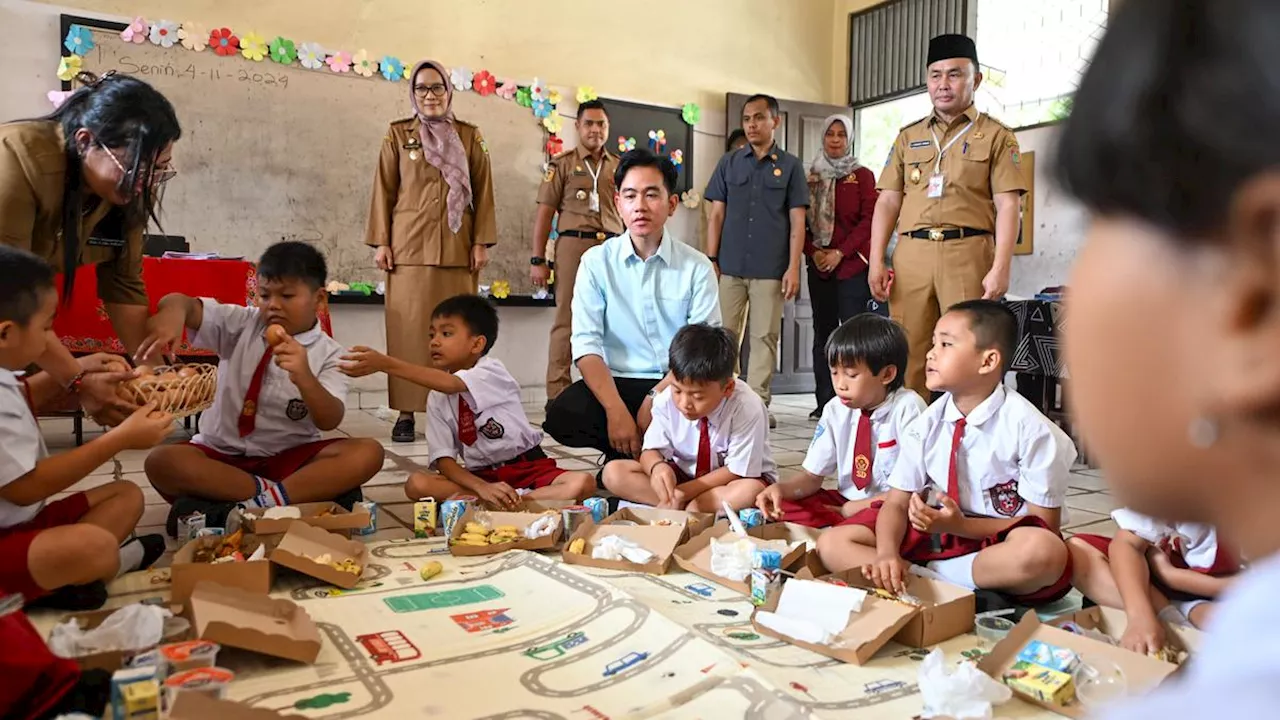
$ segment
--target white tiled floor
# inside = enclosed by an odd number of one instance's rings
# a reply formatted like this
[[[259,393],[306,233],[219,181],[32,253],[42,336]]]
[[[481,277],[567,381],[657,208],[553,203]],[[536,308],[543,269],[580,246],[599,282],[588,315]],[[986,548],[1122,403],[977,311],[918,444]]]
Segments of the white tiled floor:
[[[425,440],[403,444],[392,443],[389,438],[391,427],[386,410],[350,410],[339,430],[325,434],[332,437],[370,437],[380,440],[386,448],[387,460],[382,471],[365,487],[365,497],[378,503],[386,511],[379,514],[379,539],[405,537],[406,530],[412,527],[412,507],[400,488],[410,471],[426,463],[428,448]],[[770,433],[774,455],[784,477],[799,470],[814,426],[807,416],[816,403],[812,395],[775,396],[772,409],[779,426]],[[1098,471],[1082,467],[1072,474],[1068,496],[1067,533],[1082,532],[1111,535],[1116,529],[1108,515],[1116,507]],[[127,451],[100,467],[70,491],[82,490],[117,479],[133,482],[142,488],[148,504],[138,529],[139,534],[162,533],[168,505],[150,486],[142,472],[146,451]],[[542,446],[565,467],[573,470],[595,468],[598,455],[595,451],[562,447],[548,436]],[[71,421],[67,419],[46,419],[41,422],[50,451],[55,453],[74,446]],[[541,403],[525,407],[529,417],[536,427],[544,420]],[[190,438],[186,431],[177,429],[169,442],[177,442]],[[99,431],[87,431],[93,423],[86,422],[86,442],[97,436]]]

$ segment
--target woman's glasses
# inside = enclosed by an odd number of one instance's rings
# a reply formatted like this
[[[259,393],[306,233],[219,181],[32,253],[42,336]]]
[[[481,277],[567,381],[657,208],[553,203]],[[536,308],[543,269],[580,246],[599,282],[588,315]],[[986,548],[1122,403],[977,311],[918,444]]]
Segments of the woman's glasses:
[[[177,175],[177,170],[171,161],[162,166],[157,166],[152,169],[151,180],[153,185],[159,185],[167,182]],[[100,147],[112,160],[122,174],[127,176],[128,172],[120,160],[112,150],[100,142],[97,143]]]
[[[441,97],[445,96],[447,92],[447,87],[443,84],[438,83],[429,85],[419,84],[414,86],[414,93],[420,97],[425,97],[429,95],[433,95],[437,97]]]

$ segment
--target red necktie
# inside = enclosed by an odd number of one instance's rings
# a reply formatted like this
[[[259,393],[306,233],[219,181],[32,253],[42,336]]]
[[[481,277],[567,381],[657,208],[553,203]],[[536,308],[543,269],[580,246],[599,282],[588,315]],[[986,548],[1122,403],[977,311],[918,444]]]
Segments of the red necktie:
[[[465,445],[470,446],[476,442],[478,437],[474,413],[465,401],[463,395],[458,394],[458,430],[459,438]]]
[[[268,345],[255,370],[246,393],[238,421],[238,429],[240,437],[245,437],[252,433],[255,428],[258,401],[266,371],[273,355],[272,348]]]
[[[695,478],[701,478],[711,472],[711,447],[709,431],[709,420],[705,417],[699,420],[699,425],[700,435],[699,440]]]
[[[872,467],[871,444],[871,423],[869,414],[865,412],[860,412],[854,446],[853,475],[853,484],[860,490],[865,490],[870,483]]]
[[[966,422],[965,418],[960,418],[955,424],[951,446],[947,493],[958,505],[960,501],[959,491],[958,464],[958,456],[961,448]]]

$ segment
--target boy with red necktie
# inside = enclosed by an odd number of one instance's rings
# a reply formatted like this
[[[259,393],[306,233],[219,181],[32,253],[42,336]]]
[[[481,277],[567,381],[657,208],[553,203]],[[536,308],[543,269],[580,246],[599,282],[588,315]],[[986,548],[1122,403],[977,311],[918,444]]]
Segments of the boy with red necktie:
[[[343,348],[320,328],[317,311],[325,299],[326,265],[322,254],[303,242],[282,242],[269,247],[259,260],[257,307],[239,307],[173,293],[163,298],[149,324],[150,334],[142,348],[147,352],[174,347],[186,330],[192,330],[191,345],[215,350],[219,357],[218,388],[213,406],[201,415],[198,434],[189,443],[158,448],[149,455],[144,466],[149,480],[160,494],[174,502],[165,527],[174,536],[178,518],[196,511],[205,512],[209,526],[222,526],[229,511],[236,506],[260,508],[333,500],[347,507],[361,499],[360,487],[382,468],[384,451],[376,440],[351,438],[323,440],[320,433],[335,429],[343,421],[348,384],[338,367]]]

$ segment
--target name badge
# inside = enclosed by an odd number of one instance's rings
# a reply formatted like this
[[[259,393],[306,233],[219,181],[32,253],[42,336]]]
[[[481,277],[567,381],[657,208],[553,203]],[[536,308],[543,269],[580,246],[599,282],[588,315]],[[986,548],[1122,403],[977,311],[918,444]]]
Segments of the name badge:
[[[932,199],[941,198],[943,194],[944,184],[944,177],[942,173],[932,174],[929,180],[927,192],[927,197]]]
[[[95,247],[120,248],[125,247],[125,240],[120,238],[90,237],[86,242],[86,246]]]
[[[929,140],[921,140],[917,141],[912,141],[909,146],[912,150],[913,149],[928,147],[932,146],[933,143]]]

